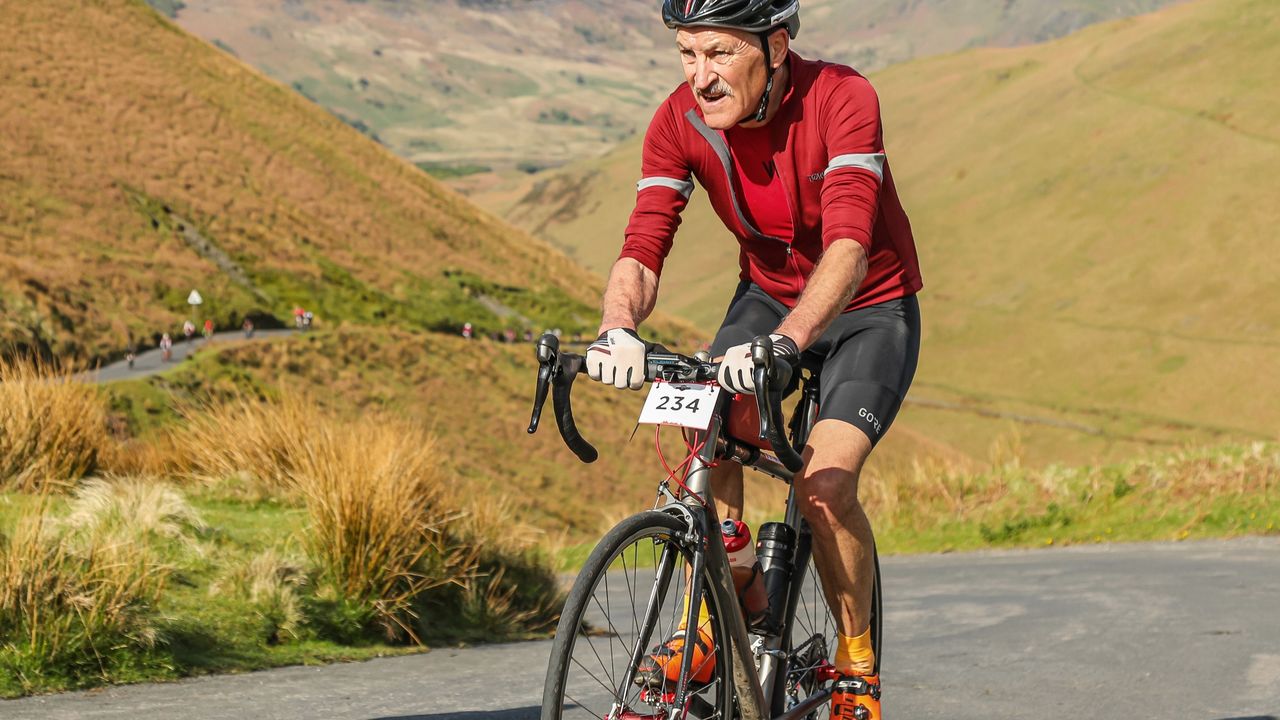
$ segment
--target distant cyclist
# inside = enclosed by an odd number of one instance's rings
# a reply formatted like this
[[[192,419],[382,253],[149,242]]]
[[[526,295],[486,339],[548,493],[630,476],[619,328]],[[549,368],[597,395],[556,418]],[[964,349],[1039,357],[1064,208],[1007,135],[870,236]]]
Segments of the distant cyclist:
[[[899,201],[885,155],[877,96],[866,78],[847,66],[803,59],[788,49],[799,28],[799,0],[664,0],[662,18],[673,30],[687,80],[660,106],[646,133],[636,205],[605,291],[599,339],[587,350],[589,376],[619,388],[639,389],[644,383],[644,345],[635,330],[655,306],[661,270],[696,180],[705,189],[718,216],[739,241],[740,282],[712,345],[712,355],[723,358],[718,381],[733,392],[753,393],[749,345],[754,336],[771,333],[776,353],[794,362],[803,350],[822,358],[819,419],[804,450],[805,465],[794,484],[800,506],[814,532],[815,561],[840,632],[833,662],[842,676],[833,688],[832,717],[857,720],[880,719],[880,686],[869,629],[873,569],[873,535],[857,494],[860,472],[870,452],[894,420],[915,372],[919,345],[919,310],[915,295],[922,285],[910,223]],[[743,504],[741,465],[725,462],[712,469],[711,482],[720,517],[741,519]],[[687,628],[649,655],[641,674],[664,675],[668,664],[681,662]],[[701,631],[692,641],[705,645]]]

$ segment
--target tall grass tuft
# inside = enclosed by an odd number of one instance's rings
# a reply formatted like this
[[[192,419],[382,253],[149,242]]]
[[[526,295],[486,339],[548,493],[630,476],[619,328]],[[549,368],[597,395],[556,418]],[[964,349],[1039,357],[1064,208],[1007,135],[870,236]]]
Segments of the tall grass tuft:
[[[384,418],[351,424],[332,422],[312,426],[291,476],[304,501],[310,519],[303,543],[316,567],[319,590],[373,610],[375,623],[390,640],[406,636],[419,642],[420,618],[413,605],[423,592],[447,584],[464,582],[473,572],[476,554],[473,549],[446,543],[445,530],[459,515],[447,498],[433,441],[420,427]]]
[[[302,627],[307,621],[301,592],[307,581],[302,566],[273,548],[257,553],[241,565],[231,568],[224,578],[210,587],[212,597],[229,592],[246,600],[261,623],[261,639],[269,645],[277,645],[289,639],[298,639]]]
[[[44,489],[65,489],[110,462],[116,445],[109,432],[106,409],[95,388],[75,380],[70,373],[37,359],[18,357],[0,360],[0,490],[36,491]]]
[[[169,445],[181,452],[175,466],[219,492],[248,501],[275,498],[300,503],[309,517],[301,542],[311,563],[315,595],[337,607],[344,625],[376,627],[387,639],[421,641],[422,631],[439,632],[417,609],[427,591],[447,585],[463,586],[475,572],[479,551],[469,543],[456,541],[448,529],[464,515],[439,468],[441,459],[430,435],[419,426],[393,417],[370,415],[352,421],[333,414],[304,398],[289,397],[276,404],[241,400],[188,413],[189,423],[175,432]]]
[[[315,437],[313,430],[335,423],[335,419],[301,397],[288,396],[278,403],[266,403],[244,398],[220,404],[209,404],[183,408],[186,422],[159,441],[168,456],[164,469],[213,485],[224,494],[251,502],[269,499],[296,499],[298,494],[296,470]]]
[[[456,591],[447,596],[451,604],[460,611],[460,624],[478,637],[507,636],[550,629],[558,619],[559,610],[563,602],[552,562],[553,553],[545,533],[518,520],[514,502],[509,497],[497,496],[471,503],[463,516],[449,531],[450,542],[479,551],[476,572]]]
[[[158,635],[148,620],[148,611],[162,591],[169,570],[152,547],[131,534],[101,524],[93,525],[92,535],[61,534],[42,503],[19,519],[11,536],[0,536],[0,672],[9,675],[26,691],[114,679],[122,668],[137,667],[141,655],[155,647]]]
[[[96,479],[85,481],[74,492],[69,514],[58,523],[73,536],[93,541],[107,536],[132,535],[140,542],[158,539],[188,542],[206,530],[207,526],[181,493],[166,483],[152,479],[130,477],[126,478]]]

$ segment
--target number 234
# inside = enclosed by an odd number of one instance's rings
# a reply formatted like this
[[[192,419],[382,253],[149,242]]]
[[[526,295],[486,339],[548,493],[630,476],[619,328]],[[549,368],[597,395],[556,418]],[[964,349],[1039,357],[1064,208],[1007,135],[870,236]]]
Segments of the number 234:
[[[677,412],[683,410],[691,412],[697,412],[700,399],[694,399],[686,404],[684,402],[684,398],[680,396],[665,396],[660,396],[658,403],[655,407],[660,410],[669,410]]]

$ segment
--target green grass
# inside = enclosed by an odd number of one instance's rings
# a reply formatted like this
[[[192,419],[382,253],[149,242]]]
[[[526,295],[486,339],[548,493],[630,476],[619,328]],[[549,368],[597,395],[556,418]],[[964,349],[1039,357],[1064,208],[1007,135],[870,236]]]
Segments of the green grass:
[[[1280,445],[1258,443],[1246,446],[1220,446],[1159,455],[1146,460],[1095,466],[1028,469],[1015,462],[979,472],[933,467],[892,474],[870,474],[863,479],[863,499],[874,530],[879,551],[886,555],[970,551],[997,548],[1027,548],[1115,542],[1174,541],[1254,535],[1280,535]],[[596,545],[593,540],[565,545],[556,552],[557,565],[568,570],[580,568]],[[761,514],[750,493],[746,497],[748,519],[755,528],[765,521],[781,521],[782,511]]]
[[[1015,463],[980,472],[927,472],[905,481],[901,477],[892,491],[874,493],[869,510],[879,545],[885,553],[946,552],[1001,547],[1038,547],[1084,543],[1181,540],[1200,538],[1280,534],[1280,445],[1258,444],[1186,450],[1123,463],[1077,467],[1054,466],[1032,470]]]
[[[21,654],[22,639],[8,636],[11,628],[0,625],[0,697],[91,687],[103,684],[163,680],[217,672],[243,671],[297,664],[314,664],[420,652],[436,644],[543,637],[548,626],[544,609],[537,618],[521,608],[544,607],[549,593],[548,576],[538,553],[513,557],[501,549],[482,550],[473,589],[450,585],[425,592],[415,603],[422,646],[385,640],[381,633],[370,628],[364,612],[318,592],[301,540],[308,521],[306,509],[278,501],[243,502],[218,495],[218,491],[189,488],[187,499],[205,525],[185,539],[152,538],[148,542],[165,563],[167,577],[158,600],[135,605],[136,623],[155,635],[154,645],[130,639],[96,650],[92,657],[69,655],[56,662]],[[250,592],[253,562],[264,556],[275,558],[273,576],[277,582],[287,573],[299,580],[288,584],[289,606]],[[39,504],[33,496],[0,492],[0,538],[12,532],[18,517]],[[44,508],[49,517],[65,517],[70,500],[55,495]]]
[[[166,548],[173,572],[158,603],[150,610],[150,620],[162,640],[150,650],[114,648],[112,656],[104,659],[105,670],[75,666],[42,669],[22,677],[0,672],[0,697],[96,686],[105,682],[122,683],[168,679],[214,672],[240,671],[296,664],[313,664],[418,652],[423,648],[386,643],[373,636],[348,637],[335,630],[343,624],[335,609],[302,592],[308,618],[296,636],[280,636],[260,605],[232,591],[219,589],[228,574],[259,553],[276,548],[300,557],[295,539],[305,521],[305,510],[273,503],[248,504],[193,495],[191,503],[210,527],[191,549]],[[14,493],[0,493],[0,534],[10,531],[21,508],[34,506],[34,498]],[[54,499],[50,510],[56,514],[66,509],[66,499]],[[457,636],[439,635],[429,641],[456,641]]]
[[[414,163],[417,167],[433,177],[444,180],[458,178],[493,171],[490,166],[477,164],[463,163],[452,163],[430,162],[423,161]]]

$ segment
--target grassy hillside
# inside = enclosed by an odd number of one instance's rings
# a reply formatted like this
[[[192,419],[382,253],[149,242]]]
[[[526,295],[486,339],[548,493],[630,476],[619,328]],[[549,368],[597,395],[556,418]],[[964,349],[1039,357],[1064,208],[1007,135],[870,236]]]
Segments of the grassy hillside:
[[[1280,63],[1280,5],[1258,0],[1202,0],[1150,15],[1097,26],[1043,46],[970,52],[900,65],[872,77],[881,95],[889,155],[918,239],[925,280],[925,345],[906,424],[972,453],[982,453],[993,437],[1017,427],[1030,458],[1119,457],[1169,443],[1198,442],[1225,437],[1274,437],[1280,412],[1268,399],[1278,389],[1266,370],[1280,345],[1278,265],[1269,247],[1280,218],[1271,171],[1280,157],[1280,95],[1270,91],[1270,69]],[[632,143],[595,162],[587,162],[543,180],[509,214],[514,221],[561,245],[586,265],[602,272],[612,260],[633,199],[639,145]],[[737,274],[730,241],[701,199],[690,207],[665,284],[663,306],[712,328]]]
[[[304,98],[174,27],[139,0],[113,0],[95,4],[5,2],[0,38],[0,68],[9,80],[0,99],[0,151],[6,159],[0,178],[0,277],[1,339],[86,359],[121,352],[129,335],[150,339],[188,317],[187,294],[197,287],[208,301],[202,311],[223,326],[236,325],[246,312],[288,317],[295,303],[314,310],[322,323],[389,323],[420,329],[445,329],[471,321],[491,329],[509,326],[584,328],[594,324],[597,280],[554,251],[481,212]]]
[[[600,500],[612,485],[588,482],[602,472],[620,472],[625,464],[590,469],[571,463],[551,431],[531,440],[524,434],[535,368],[530,347],[455,340],[462,322],[473,322],[482,334],[506,328],[595,332],[600,282],[556,250],[488,216],[309,102],[178,29],[138,0],[112,0],[72,11],[71,3],[7,4],[0,34],[0,70],[16,80],[0,98],[0,150],[7,160],[0,178],[0,341],[83,362],[122,354],[130,335],[148,344],[192,315],[186,295],[197,287],[206,299],[201,312],[228,328],[250,313],[262,324],[289,317],[295,304],[316,311],[319,333],[293,343],[203,357],[175,374],[114,389],[118,413],[139,434],[175,420],[174,401],[247,389],[268,397],[290,389],[325,388],[321,398],[341,412],[386,407],[434,426],[463,481],[506,493],[525,493],[531,484],[546,498],[521,507],[549,527],[559,527],[584,505],[553,506],[586,486],[585,497]],[[624,444],[639,406],[621,411],[623,399],[600,393],[579,403],[604,442]],[[677,340],[694,334],[685,324],[658,319],[650,334]],[[595,528],[590,516],[579,527]]]
[[[461,185],[472,187],[486,169],[530,171],[601,153],[632,133],[680,76],[670,34],[661,24],[654,0],[553,0],[538,2],[439,0],[298,3],[281,0],[189,0],[174,16],[184,28],[224,48],[344,118],[400,154]],[[873,70],[916,57],[980,45],[1012,45],[1056,37],[1099,20],[1125,16],[1168,4],[1169,0],[1025,0],[998,4],[981,0],[873,0],[806,0],[801,47]]]

